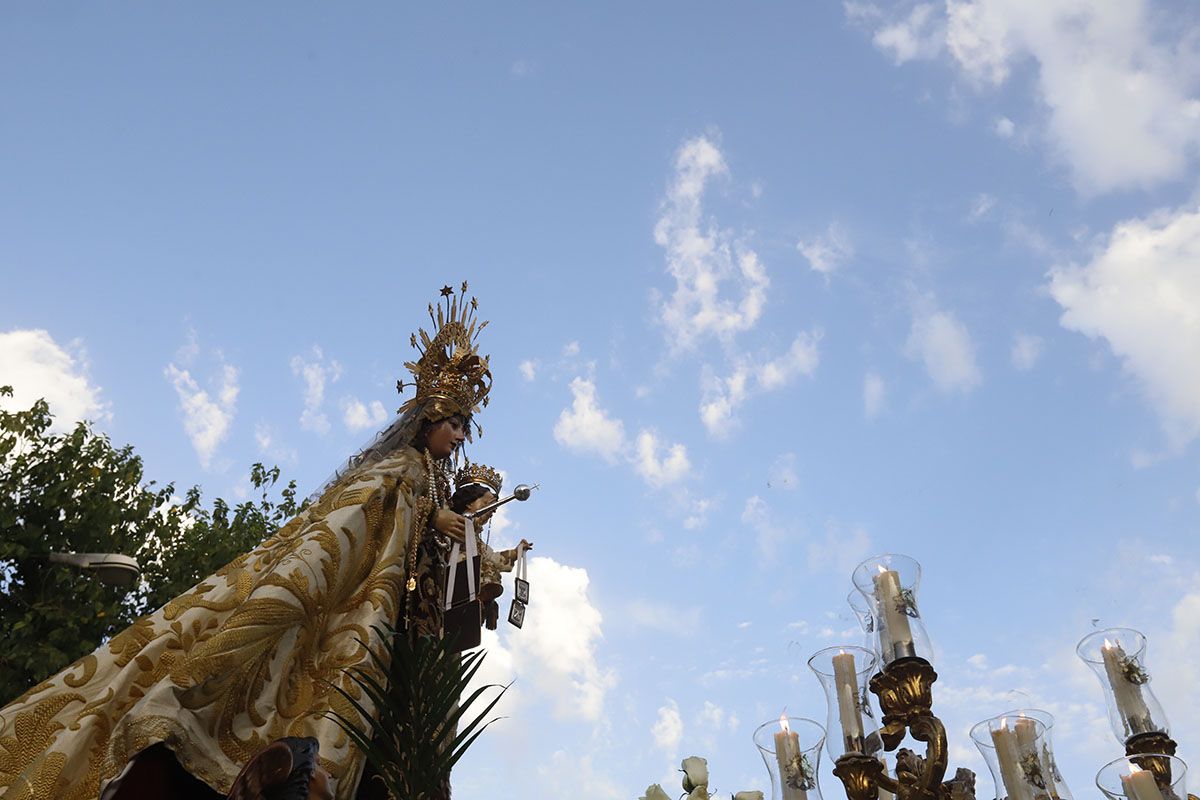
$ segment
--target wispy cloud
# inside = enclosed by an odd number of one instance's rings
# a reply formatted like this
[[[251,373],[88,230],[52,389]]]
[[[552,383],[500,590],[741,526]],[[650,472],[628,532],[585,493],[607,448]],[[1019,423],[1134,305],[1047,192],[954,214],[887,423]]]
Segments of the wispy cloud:
[[[347,430],[354,432],[381,426],[388,418],[388,413],[383,403],[377,400],[366,403],[353,396],[343,397],[340,404],[343,414],[343,421]]]
[[[598,456],[610,463],[627,462],[650,487],[661,488],[682,482],[690,476],[691,466],[686,447],[681,443],[666,443],[657,431],[649,428],[642,428],[631,442],[626,436],[624,423],[600,405],[594,380],[577,376],[571,383],[572,405],[561,412],[554,428],[555,439],[561,445],[577,453]]]
[[[304,385],[303,399],[304,407],[299,420],[301,428],[322,434],[327,433],[330,428],[330,422],[323,409],[327,384],[331,384],[338,381],[342,373],[342,366],[335,360],[326,358],[321,348],[314,345],[308,355],[297,355],[292,358],[290,364],[294,375],[302,378]]]
[[[797,248],[809,262],[812,270],[827,276],[833,273],[846,261],[854,256],[854,247],[848,232],[839,222],[832,222],[823,235],[798,242]]]
[[[907,344],[907,354],[922,361],[927,373],[940,391],[969,393],[980,384],[982,377],[976,362],[974,343],[966,326],[951,312],[937,310],[914,315]]]
[[[704,218],[703,197],[709,180],[729,174],[724,158],[714,141],[702,136],[685,142],[677,153],[675,171],[655,231],[655,242],[666,250],[668,272],[675,279],[675,287],[669,298],[659,304],[659,317],[667,333],[667,344],[674,350],[692,349],[704,338],[714,336],[727,341],[734,335],[753,327],[761,315],[769,285],[767,274],[754,251]],[[724,289],[732,287],[734,298]]]
[[[182,369],[174,363],[168,364],[164,372],[177,394],[183,416],[184,428],[196,452],[202,467],[208,469],[218,447],[227,437],[236,412],[236,402],[239,394],[238,371],[234,366],[221,362],[211,383],[212,391],[202,388],[188,369]]]

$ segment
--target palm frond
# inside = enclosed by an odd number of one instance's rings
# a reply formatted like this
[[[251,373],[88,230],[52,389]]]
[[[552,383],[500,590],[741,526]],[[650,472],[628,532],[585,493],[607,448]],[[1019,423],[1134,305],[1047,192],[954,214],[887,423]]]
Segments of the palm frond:
[[[511,685],[486,685],[464,694],[484,662],[484,650],[465,654],[451,652],[446,641],[427,636],[411,642],[405,634],[379,625],[371,627],[381,643],[377,648],[361,642],[369,655],[368,663],[346,670],[345,676],[361,694],[361,699],[336,683],[333,687],[359,716],[357,721],[331,710],[327,716],[340,726],[376,770],[394,800],[430,800],[441,797],[451,770],[470,746],[496,719],[485,720]],[[466,715],[488,692],[498,690],[486,705],[468,720]]]

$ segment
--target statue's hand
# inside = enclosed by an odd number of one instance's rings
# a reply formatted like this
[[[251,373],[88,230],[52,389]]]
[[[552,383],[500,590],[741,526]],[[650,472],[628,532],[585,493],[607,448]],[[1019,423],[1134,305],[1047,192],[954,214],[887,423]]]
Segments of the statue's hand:
[[[438,509],[434,515],[433,522],[434,529],[443,534],[460,542],[465,542],[465,517],[446,509]]]

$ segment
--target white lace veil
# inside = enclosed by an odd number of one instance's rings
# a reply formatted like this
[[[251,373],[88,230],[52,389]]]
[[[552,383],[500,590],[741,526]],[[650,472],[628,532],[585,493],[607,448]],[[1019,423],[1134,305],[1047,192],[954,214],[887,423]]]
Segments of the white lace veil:
[[[306,498],[309,504],[315,502],[334,485],[344,480],[351,475],[374,464],[411,443],[419,431],[425,415],[425,406],[417,406],[409,409],[371,437],[364,445],[342,463],[320,487]]]

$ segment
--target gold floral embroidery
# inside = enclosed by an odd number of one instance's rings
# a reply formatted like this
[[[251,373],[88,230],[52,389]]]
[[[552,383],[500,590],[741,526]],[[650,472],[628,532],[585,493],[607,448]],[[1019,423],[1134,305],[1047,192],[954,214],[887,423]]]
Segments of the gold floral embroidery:
[[[356,712],[330,685],[334,682],[361,698],[342,671],[351,666],[372,667],[363,643],[377,647],[371,625],[395,623],[404,597],[405,557],[412,530],[422,530],[430,508],[414,508],[428,494],[425,467],[416,451],[405,449],[332,487],[319,501],[259,546],[158,611],[139,620],[96,651],[0,710],[0,799],[5,800],[93,800],[135,753],[156,742],[165,742],[188,770],[221,792],[227,790],[240,765],[269,740],[286,735],[313,735],[320,739],[322,762],[336,780],[338,800],[351,797],[362,762],[345,733],[324,716],[330,707],[353,719]]]

